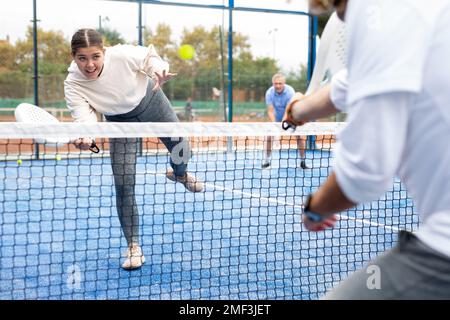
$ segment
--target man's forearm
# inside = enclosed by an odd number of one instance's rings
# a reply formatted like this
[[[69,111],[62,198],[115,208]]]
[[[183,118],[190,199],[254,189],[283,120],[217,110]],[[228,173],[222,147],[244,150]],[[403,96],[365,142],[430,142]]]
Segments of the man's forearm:
[[[270,121],[273,122],[275,121],[275,115],[274,108],[273,106],[269,106],[267,112],[268,112],[268,116]]]
[[[327,84],[327,86],[304,98],[296,102],[292,107],[291,113],[293,121],[312,121],[321,118],[327,117],[334,114],[338,112],[330,98],[330,94],[331,86]]]
[[[328,177],[327,181],[312,195],[310,206],[311,211],[325,216],[345,210],[353,207],[357,205],[347,198],[339,186],[337,182],[336,176],[334,172]]]

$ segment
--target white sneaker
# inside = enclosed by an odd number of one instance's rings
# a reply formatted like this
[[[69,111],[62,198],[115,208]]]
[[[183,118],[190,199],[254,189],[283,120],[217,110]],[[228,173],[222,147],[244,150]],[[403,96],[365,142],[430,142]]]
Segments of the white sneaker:
[[[196,177],[186,172],[184,176],[175,176],[175,175],[172,169],[169,169],[166,174],[166,177],[170,180],[182,183],[188,191],[193,192],[201,192],[204,190],[204,186],[202,182],[198,181]]]
[[[126,254],[126,259],[122,265],[123,270],[124,269],[129,270],[140,268],[145,261],[145,258],[142,251],[141,247],[137,244],[134,244],[128,248]]]

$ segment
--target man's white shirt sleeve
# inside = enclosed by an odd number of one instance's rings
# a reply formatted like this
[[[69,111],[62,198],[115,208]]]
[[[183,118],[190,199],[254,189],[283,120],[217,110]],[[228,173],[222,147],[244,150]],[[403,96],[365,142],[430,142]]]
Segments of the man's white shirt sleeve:
[[[396,173],[404,146],[408,117],[408,109],[414,102],[415,93],[421,92],[423,75],[428,39],[423,21],[415,8],[403,0],[393,1],[365,0],[367,1],[350,1],[346,18],[348,37],[348,49],[347,84],[338,77],[332,83],[332,101],[337,102],[338,106],[342,105],[343,90],[338,89],[347,86],[345,103],[348,114],[348,124],[338,137],[340,141],[337,148],[334,167],[339,185],[347,197],[355,203],[364,202],[378,198],[392,183],[392,179]],[[413,19],[414,24],[404,22]]]
[[[358,101],[352,108],[347,126],[340,132],[334,162],[334,169],[338,183],[343,192],[352,202],[359,203],[370,201],[377,198],[392,185],[392,179],[399,165],[406,136],[408,122],[407,109],[415,95],[407,93],[394,93],[369,97]]]
[[[330,97],[333,104],[335,108],[345,113],[347,109],[346,106],[347,95],[348,83],[347,78],[348,74],[347,69],[343,69],[337,73],[332,77],[331,84],[331,88]]]

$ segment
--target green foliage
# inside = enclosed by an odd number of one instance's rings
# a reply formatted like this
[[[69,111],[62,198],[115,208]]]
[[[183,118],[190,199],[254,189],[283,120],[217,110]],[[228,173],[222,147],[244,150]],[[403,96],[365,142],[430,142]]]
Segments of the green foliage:
[[[67,65],[71,62],[70,49],[70,44],[64,37],[63,33],[59,31],[46,31],[38,27],[38,45],[39,61],[44,61],[49,64],[63,65]],[[23,72],[32,72],[33,60],[33,30],[31,26],[29,26],[26,33],[26,40],[18,40],[15,45],[15,56],[14,63],[10,70],[19,70]]]
[[[0,42],[0,70],[8,70],[12,69],[15,65],[15,47],[11,44],[9,42],[3,41],[5,42]]]
[[[172,31],[169,25],[165,24],[158,24],[154,33],[149,27],[145,27],[143,34],[144,42],[145,46],[153,44],[157,50],[160,56],[166,59],[174,57],[175,53],[174,43],[171,38],[172,34]]]
[[[101,28],[96,30],[102,34],[104,38],[104,42],[105,46],[113,46],[117,44],[125,43],[125,41],[119,32],[116,30],[111,29],[107,28]]]
[[[28,97],[33,94],[32,87],[32,78],[26,73],[19,71],[5,71],[0,73],[0,98],[21,98]]]
[[[301,65],[300,68],[301,72],[300,73],[291,71],[286,76],[286,82],[290,85],[298,92],[300,92],[305,93],[307,88],[307,68],[305,65]]]
[[[62,74],[66,73],[66,72],[68,68],[68,64],[57,63],[53,63],[43,60],[40,59],[38,63],[39,69],[39,74],[44,75]]]
[[[262,87],[266,89],[271,86],[271,78],[278,70],[276,63],[272,58],[259,58],[255,59],[246,55],[243,55],[236,60],[234,65],[235,69],[235,76],[236,86],[241,89],[250,88]]]

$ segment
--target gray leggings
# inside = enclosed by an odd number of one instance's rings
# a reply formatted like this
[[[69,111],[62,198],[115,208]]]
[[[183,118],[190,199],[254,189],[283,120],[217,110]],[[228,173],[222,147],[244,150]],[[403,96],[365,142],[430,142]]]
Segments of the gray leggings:
[[[112,168],[114,177],[116,193],[116,203],[119,219],[128,245],[135,243],[139,243],[139,215],[135,195],[136,171],[136,163],[139,139],[135,138],[114,138],[110,140],[110,149]],[[110,122],[177,122],[179,121],[169,101],[161,89],[152,92],[153,82],[149,81],[146,95],[137,107],[131,111],[125,114],[110,116],[105,116],[106,120]],[[178,143],[184,143],[179,154],[184,160],[183,152],[187,152],[190,156],[190,148],[187,139],[179,138],[176,139],[164,137],[160,138],[170,153]],[[171,156],[170,163],[176,176],[182,176],[186,173],[187,165],[187,161],[177,164],[174,163]]]
[[[324,298],[330,300],[405,299],[450,299],[450,258],[432,249],[420,241],[414,234],[402,230],[399,235],[398,244],[393,248],[376,258],[365,268],[355,272],[328,293]]]

